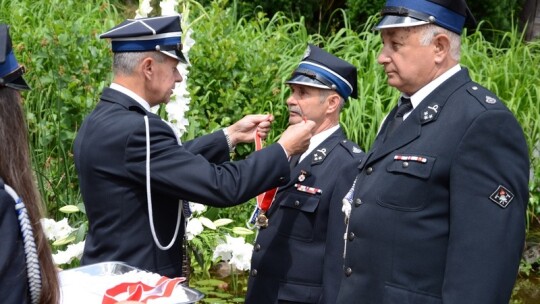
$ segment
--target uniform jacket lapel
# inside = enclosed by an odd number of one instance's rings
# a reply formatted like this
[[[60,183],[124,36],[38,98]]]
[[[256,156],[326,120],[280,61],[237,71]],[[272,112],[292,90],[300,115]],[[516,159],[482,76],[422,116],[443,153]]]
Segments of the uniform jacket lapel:
[[[440,86],[427,96],[410,114],[407,118],[395,132],[392,137],[384,141],[385,134],[387,130],[389,119],[385,121],[380,133],[377,137],[372,148],[366,155],[360,166],[363,167],[374,162],[392,152],[421,137],[422,127],[430,123],[435,123],[439,115],[450,96],[460,87],[471,81],[467,69],[463,68],[461,70],[446,81],[444,86]],[[396,106],[388,116],[392,117],[396,110]]]
[[[326,156],[338,145],[340,141],[346,139],[345,135],[342,129],[340,127],[318,146],[314,150],[295,166],[291,168],[290,182],[279,188],[276,197],[269,210],[270,215],[279,203],[279,196],[285,190],[292,187],[299,182],[299,178],[302,174],[302,172],[306,172],[308,175],[319,166],[324,163]]]

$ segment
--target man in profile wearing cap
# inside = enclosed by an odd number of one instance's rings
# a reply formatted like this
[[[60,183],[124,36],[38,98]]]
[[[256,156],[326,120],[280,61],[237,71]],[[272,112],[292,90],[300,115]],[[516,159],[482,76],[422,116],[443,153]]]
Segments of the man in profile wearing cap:
[[[472,16],[464,0],[388,0],[382,12],[382,19],[376,28],[380,31],[383,45],[378,58],[387,75],[389,84],[400,91],[401,99],[385,120],[371,149],[361,163],[352,194],[352,209],[349,221],[346,256],[337,303],[395,304],[434,303],[454,304],[509,303],[519,266],[525,233],[525,216],[528,196],[529,159],[527,146],[522,129],[513,115],[495,94],[470,79],[467,69],[459,65],[460,51],[460,36],[465,23]]]
[[[110,261],[122,261],[136,267],[170,277],[182,277],[182,236],[184,232],[181,200],[188,200],[219,207],[232,206],[246,201],[264,191],[287,182],[290,171],[288,157],[302,152],[308,147],[314,122],[310,121],[290,127],[282,135],[279,142],[254,153],[246,160],[229,163],[230,151],[237,143],[253,141],[254,131],[265,137],[269,129],[272,117],[268,115],[249,115],[227,128],[182,144],[172,128],[158,116],[150,112],[150,107],[168,102],[175,84],[183,80],[176,66],[182,60],[180,16],[170,16],[127,20],[101,36],[112,40],[114,78],[111,86],[103,91],[100,102],[82,124],[74,144],[74,156],[89,225],[82,264]]]
[[[357,70],[355,66],[313,45],[309,45],[302,60],[290,79],[286,83],[290,85],[291,94],[287,100],[289,111],[289,123],[292,125],[300,123],[305,119],[313,120],[316,124],[309,148],[300,156],[291,158],[291,171],[289,183],[280,187],[273,202],[265,213],[268,222],[261,226],[254,247],[246,300],[246,304],[301,303],[335,303],[342,271],[343,241],[344,226],[342,208],[342,199],[352,185],[356,172],[349,168],[357,167],[363,153],[357,145],[347,139],[339,124],[340,113],[349,97],[357,98]]]

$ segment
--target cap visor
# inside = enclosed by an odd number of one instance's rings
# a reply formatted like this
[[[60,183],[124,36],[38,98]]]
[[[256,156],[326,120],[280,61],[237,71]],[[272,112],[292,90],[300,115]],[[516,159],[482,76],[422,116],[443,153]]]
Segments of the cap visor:
[[[160,52],[168,56],[178,60],[183,63],[187,65],[187,61],[185,57],[181,51],[173,51],[161,50]]]
[[[404,16],[386,15],[379,23],[374,29],[379,30],[387,28],[410,27],[428,24],[429,22],[416,19],[408,16]]]
[[[29,86],[23,78],[24,77],[19,77],[10,82],[4,85],[13,89],[20,90],[30,90],[30,88]]]
[[[304,75],[299,75],[292,76],[292,78],[285,82],[287,84],[295,84],[313,87],[323,89],[332,89],[326,85],[322,84],[322,83],[315,79],[313,79]]]

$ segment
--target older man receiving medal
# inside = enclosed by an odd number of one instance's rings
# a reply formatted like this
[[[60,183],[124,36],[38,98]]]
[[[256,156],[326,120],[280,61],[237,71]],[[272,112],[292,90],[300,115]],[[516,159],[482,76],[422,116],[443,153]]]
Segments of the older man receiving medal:
[[[245,304],[303,303],[334,303],[342,270],[343,236],[345,226],[343,221],[342,200],[352,184],[356,173],[351,168],[357,168],[363,153],[357,145],[347,139],[339,124],[339,115],[349,96],[357,99],[357,69],[349,63],[313,45],[309,45],[302,60],[288,81],[292,92],[287,101],[289,109],[289,121],[291,125],[302,124],[304,120],[313,120],[316,124],[315,131],[307,151],[301,155],[293,156],[290,161],[291,171],[289,184],[279,187],[275,198],[264,214],[258,218],[262,225],[255,243]]]

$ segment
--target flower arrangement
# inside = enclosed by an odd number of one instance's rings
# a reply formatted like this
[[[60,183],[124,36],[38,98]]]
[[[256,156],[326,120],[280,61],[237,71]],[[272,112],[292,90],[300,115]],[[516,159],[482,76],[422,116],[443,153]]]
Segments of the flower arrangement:
[[[45,235],[51,244],[53,252],[53,260],[56,265],[60,267],[68,267],[74,264],[78,265],[84,249],[84,234],[86,233],[87,221],[82,221],[77,229],[70,226],[66,217],[61,220],[57,221],[47,218],[42,218],[40,221],[44,231]],[[60,212],[68,214],[82,211],[78,206],[72,205],[67,205],[59,209]]]

